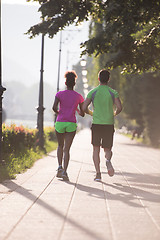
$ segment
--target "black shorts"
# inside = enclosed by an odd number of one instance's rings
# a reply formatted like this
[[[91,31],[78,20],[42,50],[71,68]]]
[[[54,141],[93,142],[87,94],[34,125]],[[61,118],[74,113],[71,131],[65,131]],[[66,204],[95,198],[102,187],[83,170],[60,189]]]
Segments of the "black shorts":
[[[111,149],[113,144],[114,127],[114,125],[106,125],[96,124],[92,124],[91,131],[92,129],[92,145],[95,146],[102,146],[102,148],[107,148]]]

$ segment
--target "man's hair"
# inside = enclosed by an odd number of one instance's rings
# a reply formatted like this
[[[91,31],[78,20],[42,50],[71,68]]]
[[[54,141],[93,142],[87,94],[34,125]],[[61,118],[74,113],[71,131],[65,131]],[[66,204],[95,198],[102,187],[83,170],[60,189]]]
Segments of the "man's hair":
[[[76,81],[77,75],[75,71],[67,71],[64,76],[66,79],[66,85],[69,87],[73,87],[74,86]]]
[[[98,77],[101,83],[108,83],[110,76],[110,72],[106,70],[102,69],[102,71],[101,69],[98,75]]]

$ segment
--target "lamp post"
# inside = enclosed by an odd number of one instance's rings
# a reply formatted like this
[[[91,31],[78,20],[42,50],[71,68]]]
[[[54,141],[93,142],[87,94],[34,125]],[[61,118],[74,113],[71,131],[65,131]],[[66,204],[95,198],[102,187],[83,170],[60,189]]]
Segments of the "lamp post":
[[[62,43],[62,31],[61,29],[60,36],[59,50],[59,55],[58,68],[58,73],[57,86],[57,93],[59,90],[59,85],[60,77],[60,73],[61,59]]]
[[[1,62],[0,65],[0,164],[3,164],[2,155],[2,106],[3,92],[7,89],[2,86],[2,77],[1,79],[2,75],[2,66],[1,68],[2,61]],[[0,1],[0,54],[1,58],[0,61],[1,59],[2,60],[1,52],[1,0]]]
[[[43,106],[43,76],[44,68],[43,70],[44,60],[44,34],[42,34],[42,38],[41,55],[41,63],[40,76],[39,93],[39,106],[37,108],[38,113],[37,120],[38,136],[39,141],[38,144],[40,147],[40,148],[44,149],[44,137],[43,122],[44,118],[43,113],[45,108]]]
[[[58,67],[58,71],[57,86],[57,93],[59,91],[59,87],[60,77],[60,73],[61,59],[62,44],[62,31],[61,29],[60,35],[59,50],[59,54]],[[57,116],[57,114],[55,114],[54,118],[54,122],[56,122]]]
[[[62,45],[62,30],[60,31],[60,35],[59,50],[59,55],[58,68],[58,72],[57,87],[57,93],[59,90],[59,85],[60,77],[60,73],[61,59]],[[81,30],[65,30],[65,32],[68,32],[79,31]],[[68,50],[67,53],[67,57],[68,59],[69,52]],[[67,71],[68,69],[68,64],[67,66]]]
[[[60,35],[59,50],[59,54],[58,67],[58,71],[57,86],[57,93],[59,90],[59,86],[60,78],[60,74],[61,60],[62,45],[62,30],[60,31]],[[57,117],[56,113],[55,115],[54,122],[56,122]],[[69,31],[76,31],[74,30],[66,30]]]

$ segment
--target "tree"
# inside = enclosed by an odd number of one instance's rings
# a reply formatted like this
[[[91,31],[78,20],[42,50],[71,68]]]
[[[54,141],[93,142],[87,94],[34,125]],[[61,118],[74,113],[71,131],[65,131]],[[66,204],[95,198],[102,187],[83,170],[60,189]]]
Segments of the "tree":
[[[146,70],[154,70],[160,68],[160,63],[159,59],[160,51],[160,4],[159,0],[113,0],[56,0],[32,0],[37,1],[42,5],[39,9],[43,21],[37,25],[33,26],[28,30],[28,34],[33,37],[40,33],[44,33],[49,35],[49,37],[53,37],[60,30],[71,24],[78,24],[83,21],[91,19],[94,20],[93,24],[97,22],[101,23],[103,27],[100,30],[98,35],[86,41],[82,46],[85,47],[83,54],[87,54],[92,55],[92,54],[99,55],[103,53],[112,53],[112,57],[105,64],[106,66],[111,67],[123,66],[125,71],[132,70],[132,72],[138,72]]]
[[[159,80],[160,76],[157,72],[138,74],[131,74],[121,75],[121,68],[116,68],[111,71],[111,82],[109,82],[109,85],[118,91],[123,102],[123,113],[118,118],[117,126],[122,126],[122,124],[130,128],[130,130],[134,129],[144,130],[144,137],[147,142],[154,146],[158,146],[160,143],[160,128],[159,124],[160,120],[160,114],[157,110],[160,103],[160,99],[159,95],[160,89],[160,82]],[[93,60],[91,65],[88,70],[88,78],[93,85],[95,85],[98,83],[97,79],[97,75],[99,70],[105,67],[105,62],[109,60],[112,55],[110,54],[103,53]],[[96,37],[102,29],[102,24],[98,23],[94,23],[91,29],[90,37]]]
[[[142,110],[143,116],[146,132],[145,134],[151,144],[156,147],[160,146],[160,113],[159,109],[160,103],[160,99],[159,95],[160,91],[160,83],[159,78],[160,80],[160,74],[156,72],[154,74],[152,73],[146,73],[142,75],[142,81],[143,87],[142,92],[143,90],[142,101]]]

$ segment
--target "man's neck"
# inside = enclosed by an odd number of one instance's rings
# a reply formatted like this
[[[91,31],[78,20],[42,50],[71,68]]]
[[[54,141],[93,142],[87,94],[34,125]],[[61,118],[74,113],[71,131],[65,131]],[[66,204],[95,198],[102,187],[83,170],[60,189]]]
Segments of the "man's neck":
[[[100,85],[108,85],[108,83],[101,83],[100,81]]]

